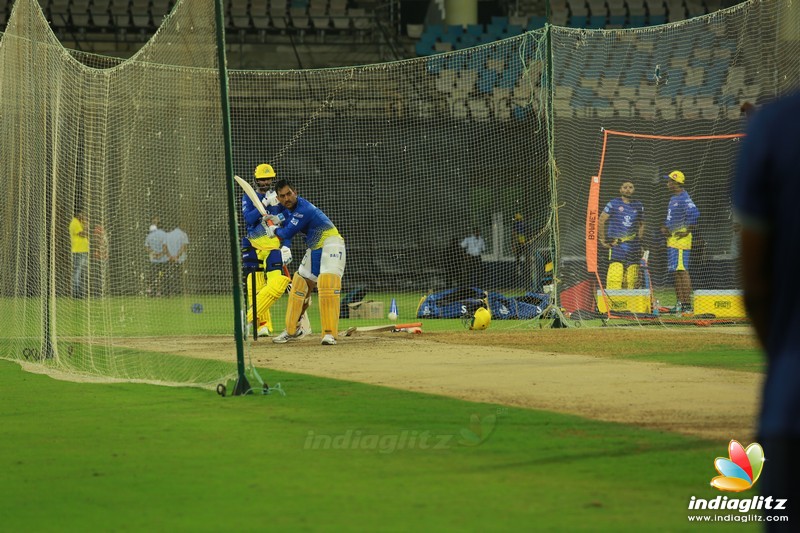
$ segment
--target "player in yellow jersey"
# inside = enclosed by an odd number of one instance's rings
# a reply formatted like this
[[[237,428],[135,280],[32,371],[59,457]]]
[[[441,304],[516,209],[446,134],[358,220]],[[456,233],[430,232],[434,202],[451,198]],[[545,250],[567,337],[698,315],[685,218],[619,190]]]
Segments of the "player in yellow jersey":
[[[251,287],[251,276],[256,276],[256,288],[257,314],[259,321],[258,336],[270,336],[273,330],[270,308],[286,291],[291,279],[284,273],[284,265],[289,264],[292,258],[290,249],[282,244],[281,239],[266,234],[266,229],[269,219],[276,221],[278,216],[283,210],[278,201],[275,192],[269,189],[276,176],[276,172],[270,164],[259,164],[254,171],[257,194],[269,214],[264,218],[248,196],[243,195],[242,206],[243,216],[247,225],[247,238],[243,240],[244,250],[248,245],[253,247],[259,265],[263,265],[264,272],[254,272],[248,275],[247,285]],[[310,334],[310,324],[304,313],[295,332],[298,338]],[[252,324],[254,309],[250,308],[247,315],[247,323]]]

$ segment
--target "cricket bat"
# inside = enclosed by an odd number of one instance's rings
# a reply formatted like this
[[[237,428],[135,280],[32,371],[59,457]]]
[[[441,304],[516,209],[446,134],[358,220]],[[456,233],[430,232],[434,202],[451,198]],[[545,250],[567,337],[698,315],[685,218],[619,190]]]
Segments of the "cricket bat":
[[[643,281],[644,285],[648,288],[650,296],[651,308],[651,312],[655,312],[655,301],[649,269],[648,263],[649,257],[649,250],[644,252],[642,257],[640,261],[640,265],[642,270],[643,277]]]
[[[418,328],[422,326],[422,322],[416,322],[414,323],[381,325],[377,326],[366,326],[360,327],[352,326],[345,331],[339,334],[348,337],[353,335],[358,332],[379,332],[399,330],[410,328]]]
[[[258,210],[262,215],[262,216],[267,215],[266,209],[259,198],[256,192],[253,188],[248,182],[237,175],[233,177],[253,203]]]
[[[266,216],[267,212],[265,207],[262,203],[253,187],[245,180],[237,175],[234,175],[234,179],[240,186],[253,203],[262,216]],[[283,271],[285,275],[291,279],[287,266],[283,264]],[[267,221],[268,225],[272,226],[273,222]]]

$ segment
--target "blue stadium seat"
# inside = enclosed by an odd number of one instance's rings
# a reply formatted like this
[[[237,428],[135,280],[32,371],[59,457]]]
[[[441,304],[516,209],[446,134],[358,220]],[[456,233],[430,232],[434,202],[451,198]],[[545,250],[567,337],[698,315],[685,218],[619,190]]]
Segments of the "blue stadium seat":
[[[486,33],[495,37],[502,37],[505,31],[507,25],[500,25],[492,23],[486,26]]]
[[[636,28],[637,27],[642,27],[646,26],[646,17],[642,15],[631,15],[629,18],[629,22],[628,26]]]
[[[569,26],[575,28],[583,28],[587,27],[588,21],[588,17],[581,15],[573,15],[569,21]]]
[[[459,39],[460,35],[455,34],[451,33],[444,33],[440,38],[440,42],[451,43],[455,47]]]
[[[497,83],[498,75],[494,70],[484,69],[479,71],[477,84],[478,92],[482,94],[490,94]]]
[[[422,36],[428,35],[433,36],[434,39],[439,39],[444,33],[444,27],[439,24],[433,24],[426,26]]]
[[[464,30],[463,26],[459,25],[448,25],[447,28],[446,33],[448,34],[452,34],[458,36],[462,35],[464,32]]]
[[[466,54],[453,54],[448,57],[447,68],[454,70],[460,70],[465,69],[466,63]]]
[[[415,45],[415,49],[417,56],[426,56],[434,54],[434,47],[432,42],[427,42],[420,40]]]
[[[446,67],[448,61],[446,57],[441,55],[435,55],[427,60],[426,65],[427,71],[432,74],[438,74],[442,69]]]
[[[477,36],[465,33],[460,36],[458,43],[456,47],[459,49],[473,47],[479,43]]]
[[[666,16],[662,15],[650,15],[649,20],[649,25],[652,26],[658,25],[662,25],[667,23]]]
[[[530,31],[538,29],[543,28],[547,21],[547,17],[537,16],[531,16],[526,29]]]
[[[466,61],[465,66],[467,69],[478,70],[484,67],[487,54],[484,49],[476,49],[469,55]]]
[[[522,26],[510,24],[506,28],[505,34],[509,37],[521,35],[524,31],[524,29]]]
[[[505,16],[492,16],[491,21],[492,25],[498,25],[504,28],[509,25],[509,18]]]
[[[619,28],[625,27],[626,23],[626,17],[623,15],[613,15],[609,17],[609,26]]]
[[[501,88],[510,89],[514,88],[519,78],[518,71],[506,68],[498,80],[496,85]]]
[[[591,29],[601,29],[605,28],[606,22],[606,17],[603,15],[594,15],[590,17],[588,27]]]
[[[471,24],[467,26],[466,33],[471,35],[478,36],[482,35],[484,32],[484,28],[482,24]]]

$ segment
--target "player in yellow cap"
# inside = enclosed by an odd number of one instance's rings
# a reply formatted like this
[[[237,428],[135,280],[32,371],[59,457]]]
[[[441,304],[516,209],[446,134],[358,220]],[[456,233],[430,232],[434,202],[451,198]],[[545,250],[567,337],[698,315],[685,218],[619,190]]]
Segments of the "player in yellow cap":
[[[270,336],[274,330],[270,313],[270,309],[286,291],[291,279],[284,273],[284,266],[292,261],[291,251],[288,246],[283,246],[279,238],[266,234],[266,226],[267,222],[247,195],[243,195],[242,204],[243,216],[247,225],[247,237],[242,241],[244,262],[259,266],[263,265],[263,272],[254,272],[248,275],[247,286],[251,288],[251,276],[256,276],[256,295],[257,307],[256,311],[259,322],[258,329],[258,336]],[[269,214],[267,218],[277,221],[279,213],[283,211],[274,191],[269,188],[276,177],[276,173],[271,165],[265,163],[257,166],[254,171],[257,194]],[[310,334],[310,325],[306,315],[297,318],[300,322],[296,330],[296,338]],[[247,314],[247,324],[251,325],[253,318],[253,310],[251,306]],[[252,254],[257,256],[253,262]]]
[[[690,276],[688,271],[693,234],[696,230],[700,214],[698,209],[685,189],[685,175],[680,170],[674,170],[662,178],[666,181],[668,190],[672,193],[668,206],[665,221],[661,228],[661,232],[666,238],[668,266],[668,272],[674,273],[677,302],[676,309],[685,314],[692,314],[691,295],[692,289]]]

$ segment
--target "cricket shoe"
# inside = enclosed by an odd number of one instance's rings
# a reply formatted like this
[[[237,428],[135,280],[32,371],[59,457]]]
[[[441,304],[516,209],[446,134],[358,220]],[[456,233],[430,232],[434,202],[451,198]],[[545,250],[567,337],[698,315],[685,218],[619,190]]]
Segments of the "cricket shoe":
[[[268,328],[266,324],[263,324],[259,327],[258,332],[258,336],[261,337],[269,337],[271,336],[271,332],[269,328]]]
[[[298,327],[296,332],[294,336],[290,338],[292,339],[290,340],[299,340],[307,336],[312,333],[312,332],[309,327],[308,329],[302,327]]]
[[[272,339],[272,342],[277,344],[281,344],[289,342],[292,338],[285,329],[282,333]]]
[[[327,335],[324,335],[321,341],[322,346],[323,345],[336,345],[337,343],[336,339],[330,334],[325,334]]]

